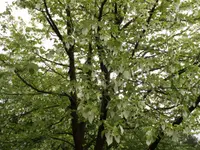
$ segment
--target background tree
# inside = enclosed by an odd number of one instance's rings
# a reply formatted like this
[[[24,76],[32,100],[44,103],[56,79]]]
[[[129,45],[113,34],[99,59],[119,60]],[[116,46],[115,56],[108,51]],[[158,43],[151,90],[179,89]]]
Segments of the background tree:
[[[6,11],[1,14],[1,43],[4,52],[0,55],[1,65],[0,81],[1,85],[0,95],[1,127],[0,145],[2,149],[64,149],[86,150],[93,149],[97,150],[110,149],[129,149],[137,145],[137,149],[144,149],[153,150],[157,148],[159,143],[167,137],[176,140],[181,132],[188,134],[192,131],[197,131],[199,122],[199,110],[198,106],[200,101],[199,80],[200,75],[199,50],[199,5],[197,0],[170,1],[162,0],[104,0],[100,1],[94,0],[78,0],[74,1],[66,0],[15,0],[12,6],[8,6]],[[14,18],[13,8],[26,9],[31,16],[31,21],[26,23],[20,18]]]

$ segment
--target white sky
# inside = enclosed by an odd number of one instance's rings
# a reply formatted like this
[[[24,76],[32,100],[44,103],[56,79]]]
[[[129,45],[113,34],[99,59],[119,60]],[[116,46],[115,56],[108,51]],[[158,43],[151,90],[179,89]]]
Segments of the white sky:
[[[13,0],[0,0],[0,12],[1,14],[4,10],[5,12],[6,6],[7,4],[5,3],[7,3],[11,4]]]
[[[30,21],[31,17],[28,13],[29,12],[25,9],[13,9],[12,16],[13,14],[16,18],[19,17],[20,17],[27,23]],[[6,10],[7,3],[8,4],[13,4],[11,3],[15,0],[0,0],[0,13],[1,13]],[[48,40],[45,40],[45,38],[42,42],[44,47],[47,49],[50,48],[52,48],[53,44],[52,41]],[[3,52],[1,46],[0,49],[0,53],[1,53]]]
[[[23,9],[22,11],[22,9],[18,9],[18,10],[13,9],[13,11],[12,15],[13,15],[17,18],[19,15],[26,23],[30,21],[30,15],[29,15],[27,10]],[[6,5],[9,4],[13,4],[11,3],[15,0],[0,0],[0,13],[1,13],[6,10]]]

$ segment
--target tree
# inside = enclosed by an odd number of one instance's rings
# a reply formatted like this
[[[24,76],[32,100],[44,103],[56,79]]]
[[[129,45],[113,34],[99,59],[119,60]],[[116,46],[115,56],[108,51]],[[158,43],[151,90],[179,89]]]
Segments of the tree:
[[[93,149],[97,150],[110,149],[129,149],[137,144],[140,149],[154,150],[165,137],[171,137],[176,140],[179,133],[183,132],[187,134],[198,130],[199,118],[198,106],[200,101],[199,80],[200,75],[199,50],[199,10],[198,1],[192,0],[175,1],[157,0],[100,0],[78,0],[74,1],[68,0],[16,0],[12,6],[8,6],[6,11],[1,14],[1,43],[4,53],[0,54],[1,65],[0,82],[2,86],[0,91],[1,99],[1,132],[0,143],[1,149],[65,149],[86,150]],[[26,9],[31,16],[31,21],[26,23],[20,18],[14,18],[13,8]],[[132,139],[135,140],[129,148],[126,142]],[[43,44],[47,41],[50,46]],[[141,144],[136,143],[141,141]]]
[[[158,146],[158,150],[160,149],[161,150],[168,150],[172,149],[177,150],[198,150],[200,147],[198,140],[196,137],[189,135],[191,136],[187,136],[182,134],[182,136],[181,134],[178,141],[173,141],[169,138],[165,137],[162,141]]]

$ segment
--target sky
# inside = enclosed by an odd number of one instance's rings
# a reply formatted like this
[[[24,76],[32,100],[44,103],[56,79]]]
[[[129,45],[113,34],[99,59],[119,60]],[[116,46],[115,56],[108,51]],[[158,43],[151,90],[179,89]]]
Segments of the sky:
[[[8,4],[12,3],[13,0],[0,0],[0,12],[1,14],[4,10],[5,12],[6,6],[7,4],[5,3],[10,3]]]
[[[17,9],[14,9],[12,14],[17,18],[19,16],[26,22],[28,22],[30,19],[30,15],[29,15],[27,10],[23,9],[25,10],[20,9],[16,10]],[[0,0],[0,13],[1,13],[6,10],[6,5],[9,4],[13,4],[11,3],[15,0]]]
[[[24,9],[23,10],[21,9],[13,9],[12,15],[16,17],[16,18],[19,17],[21,17],[28,25],[29,20],[30,22],[31,17],[28,13],[28,11]],[[13,4],[11,3],[15,0],[0,0],[0,13],[1,13],[6,10],[7,3],[8,4]],[[53,44],[52,45],[52,41],[43,39],[42,44],[43,42],[43,45],[46,49],[51,48]],[[0,45],[0,53],[3,53],[2,48]]]

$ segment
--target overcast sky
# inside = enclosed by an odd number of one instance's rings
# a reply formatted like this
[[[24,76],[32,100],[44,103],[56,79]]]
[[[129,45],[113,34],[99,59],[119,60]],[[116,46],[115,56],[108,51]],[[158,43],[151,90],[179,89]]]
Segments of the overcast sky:
[[[4,10],[5,12],[6,7],[6,3],[12,3],[13,0],[0,0],[0,12],[1,14]]]
[[[30,15],[29,15],[27,10],[23,9],[25,10],[19,9],[17,10],[13,9],[13,11],[12,15],[13,15],[17,18],[19,16],[26,22],[28,22],[30,19]],[[13,4],[11,3],[15,0],[0,0],[0,13],[1,13],[6,10],[6,5],[9,4]]]

